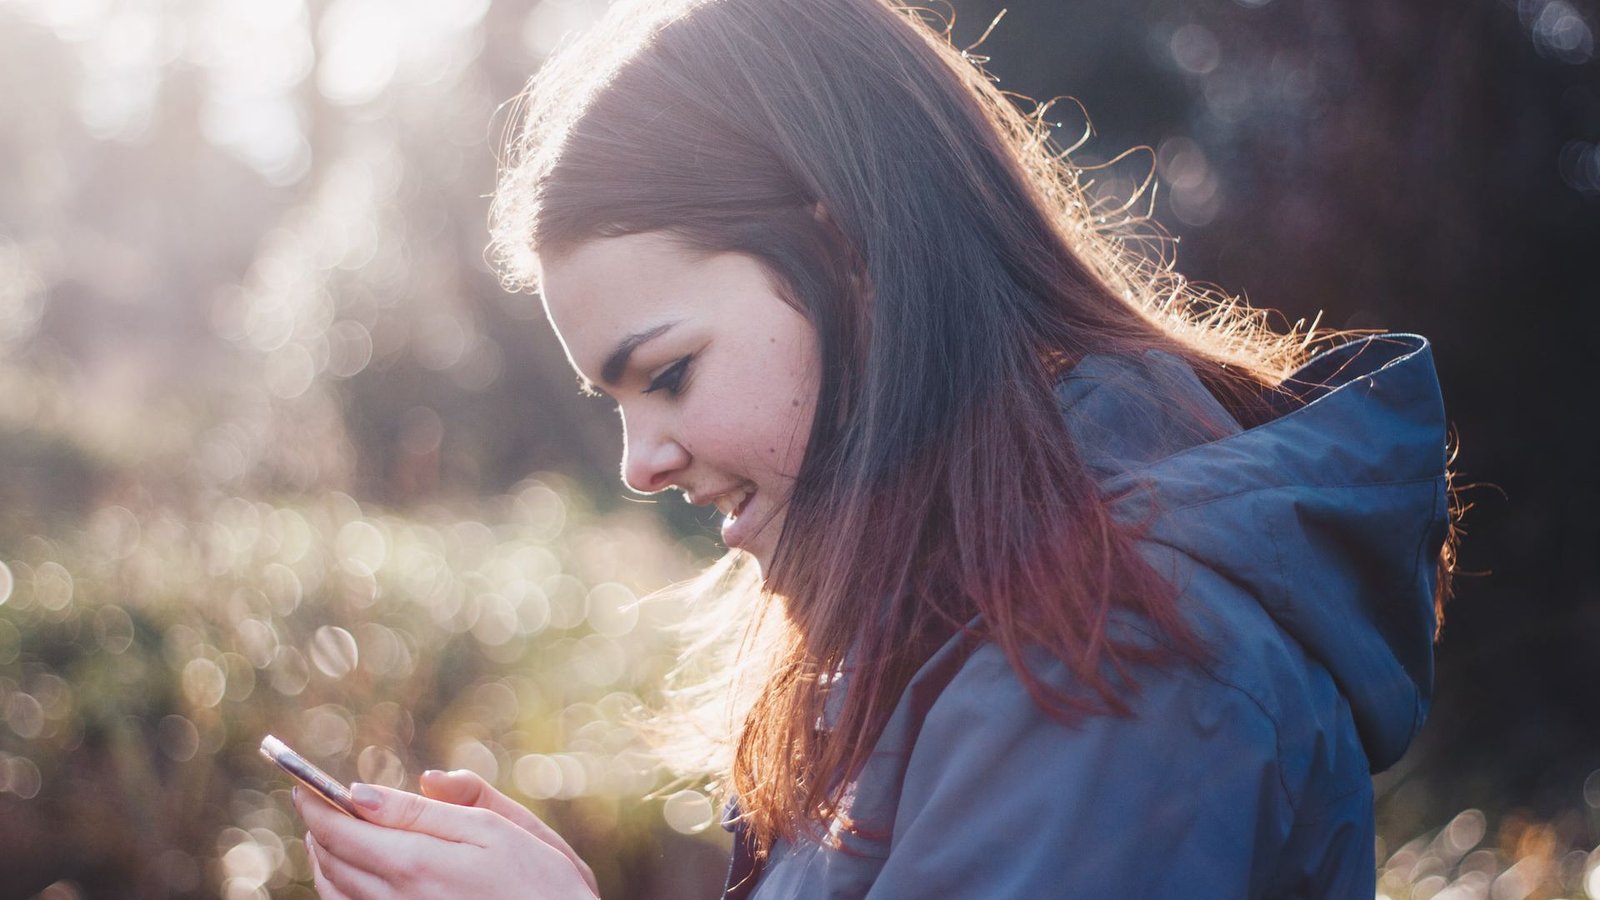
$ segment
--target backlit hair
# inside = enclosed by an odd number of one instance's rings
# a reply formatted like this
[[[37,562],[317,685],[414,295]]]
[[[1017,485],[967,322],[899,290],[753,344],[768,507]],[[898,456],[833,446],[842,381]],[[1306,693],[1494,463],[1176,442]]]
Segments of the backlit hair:
[[[598,237],[666,230],[697,249],[748,254],[767,266],[780,293],[815,326],[821,360],[817,412],[766,582],[734,552],[701,580],[703,635],[686,654],[678,719],[701,768],[735,791],[760,848],[848,820],[842,789],[863,764],[905,684],[933,649],[981,613],[981,635],[1001,646],[1037,703],[1060,720],[1127,712],[1136,667],[1197,660],[1207,653],[1181,615],[1176,590],[1141,560],[1132,531],[1117,525],[1071,443],[1051,389],[1085,355],[1163,350],[1182,357],[1246,428],[1264,416],[1261,397],[1307,355],[1308,333],[1274,334],[1260,313],[1186,283],[1161,261],[1140,255],[1111,209],[1089,197],[1071,160],[1050,141],[1041,115],[1022,110],[918,11],[871,0],[623,0],[596,26],[548,60],[530,86],[493,203],[493,255],[509,287],[537,289],[537,260]],[[1081,690],[1052,691],[1021,664],[1026,646],[1043,647],[1070,668]],[[1116,640],[1105,624],[1120,609],[1144,618],[1161,638],[1157,650]],[[848,667],[848,686],[828,728],[818,728],[834,675]]]

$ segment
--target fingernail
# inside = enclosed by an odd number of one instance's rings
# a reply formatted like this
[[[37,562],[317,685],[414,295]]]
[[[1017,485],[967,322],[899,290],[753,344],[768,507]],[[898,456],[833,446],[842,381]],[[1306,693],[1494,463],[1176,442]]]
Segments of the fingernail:
[[[297,785],[292,787],[292,800],[294,803],[298,803],[300,799],[300,789]]]
[[[446,774],[443,771],[435,769],[429,769],[422,772],[422,777],[440,777]]]
[[[359,783],[352,786],[351,791],[352,800],[358,805],[368,809],[375,810],[381,806],[382,798],[379,792],[369,785]]]

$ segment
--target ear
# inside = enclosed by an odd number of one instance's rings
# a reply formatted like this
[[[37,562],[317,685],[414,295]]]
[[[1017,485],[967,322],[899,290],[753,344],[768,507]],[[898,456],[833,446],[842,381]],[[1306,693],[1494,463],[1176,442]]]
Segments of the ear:
[[[852,287],[870,303],[871,291],[863,271],[860,256],[849,243],[828,210],[823,201],[817,200],[812,205],[812,214],[815,221],[827,227],[833,238],[841,248],[845,249],[853,263],[848,276]]]

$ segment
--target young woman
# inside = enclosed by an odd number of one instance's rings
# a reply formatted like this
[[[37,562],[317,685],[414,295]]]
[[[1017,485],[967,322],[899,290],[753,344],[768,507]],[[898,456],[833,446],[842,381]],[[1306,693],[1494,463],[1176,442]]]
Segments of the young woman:
[[[1374,889],[1371,773],[1396,761],[1422,722],[1430,693],[1437,601],[1447,584],[1450,519],[1443,412],[1427,343],[1409,335],[1366,337],[1310,357],[1307,336],[1274,335],[1252,314],[1128,253],[1065,159],[976,67],[913,14],[880,0],[662,0],[624,3],[542,69],[495,201],[495,247],[513,285],[537,287],[582,383],[615,399],[625,423],[624,481],[645,494],[673,488],[722,511],[730,557],[704,583],[708,616],[724,626],[730,666],[682,719],[707,738],[703,770],[729,789],[736,842],[729,897],[1370,897]],[[301,801],[318,888],[325,897],[592,896],[594,878],[557,834],[474,776],[426,774],[421,796],[357,785],[365,823]]]

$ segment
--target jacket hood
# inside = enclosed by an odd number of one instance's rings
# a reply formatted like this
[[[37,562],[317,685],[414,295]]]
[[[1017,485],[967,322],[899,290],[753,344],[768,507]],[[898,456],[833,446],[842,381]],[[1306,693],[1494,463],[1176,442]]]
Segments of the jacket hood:
[[[1084,360],[1058,385],[1057,396],[1081,460],[1094,472],[1120,520],[1140,531],[1146,540],[1168,546],[1207,565],[1253,595],[1277,624],[1329,671],[1349,704],[1373,772],[1388,767],[1401,756],[1422,724],[1432,695],[1437,558],[1448,529],[1445,418],[1429,343],[1419,336],[1392,334],[1365,338],[1320,354],[1290,376],[1276,419],[1242,430],[1180,358],[1153,351],[1138,357],[1094,356]]]

